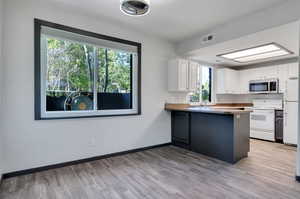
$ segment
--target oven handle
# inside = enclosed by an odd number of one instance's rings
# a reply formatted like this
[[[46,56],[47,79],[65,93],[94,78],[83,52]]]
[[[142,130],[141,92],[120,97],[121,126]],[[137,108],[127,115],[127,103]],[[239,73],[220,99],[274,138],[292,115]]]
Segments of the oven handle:
[[[251,120],[256,121],[265,121],[266,120],[266,116],[265,115],[257,114],[251,114]]]
[[[266,129],[256,128],[250,128],[250,132],[251,130],[254,131],[261,131],[265,132],[272,133],[275,131],[273,130]]]

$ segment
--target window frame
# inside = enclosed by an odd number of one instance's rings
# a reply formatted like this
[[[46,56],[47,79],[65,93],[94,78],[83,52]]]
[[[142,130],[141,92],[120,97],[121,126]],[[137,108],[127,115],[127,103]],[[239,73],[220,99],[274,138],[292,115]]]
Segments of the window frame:
[[[210,105],[215,104],[214,99],[214,68],[213,66],[205,65],[200,65],[199,69],[198,70],[198,81],[197,79],[198,83],[196,84],[200,83],[198,88],[200,92],[199,95],[199,101],[195,102],[191,101],[191,98],[189,98],[189,102],[192,104],[197,105],[203,105],[201,104]],[[202,88],[202,82],[203,68],[205,67],[209,69],[209,74],[208,72],[209,78],[209,102],[204,102],[202,98],[203,97],[202,94],[203,89]],[[195,93],[193,92],[189,93],[191,94]]]
[[[213,84],[213,67],[209,65],[201,65],[201,67],[200,67],[202,71],[201,72],[201,77],[199,81],[201,82],[200,87],[200,100],[199,104],[205,104],[209,105],[214,104],[213,99],[213,91],[214,93]],[[204,67],[208,68],[209,72],[209,93],[208,102],[204,102],[202,98],[202,81],[203,67]]]
[[[209,103],[212,103],[212,77],[213,79],[212,72],[212,67],[209,67]]]
[[[35,107],[34,116],[35,120],[43,120],[64,119],[83,118],[102,117],[125,116],[141,115],[141,67],[142,45],[141,43],[131,41],[109,36],[87,31],[67,26],[46,21],[34,18],[34,94],[34,99]],[[42,49],[41,45],[42,37],[41,30],[43,25],[44,26],[85,36],[108,41],[115,42],[132,46],[137,48],[137,56],[135,66],[135,70],[133,70],[134,66],[132,64],[131,71],[131,89],[132,109],[101,110],[81,111],[72,112],[56,111],[50,114],[51,116],[46,116],[43,109],[46,104],[42,101],[42,97],[45,96],[46,91],[42,91],[45,87],[42,81],[46,80],[42,78],[42,76],[45,69],[43,67]]]

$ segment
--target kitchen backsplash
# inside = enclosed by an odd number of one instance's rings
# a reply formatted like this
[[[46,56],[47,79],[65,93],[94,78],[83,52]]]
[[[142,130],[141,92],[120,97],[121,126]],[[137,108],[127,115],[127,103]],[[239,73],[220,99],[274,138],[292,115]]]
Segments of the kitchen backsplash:
[[[177,104],[188,104],[189,102],[189,95],[186,93],[170,93],[167,100],[166,99],[166,103]]]
[[[283,94],[243,94],[239,95],[221,94],[217,94],[216,97],[216,102],[219,103],[253,103],[251,102],[255,99],[283,99]]]
[[[217,94],[216,97],[215,102],[218,103],[252,103],[254,99],[283,99],[283,94]],[[189,104],[189,95],[186,93],[170,93],[166,101],[166,103],[177,104]]]

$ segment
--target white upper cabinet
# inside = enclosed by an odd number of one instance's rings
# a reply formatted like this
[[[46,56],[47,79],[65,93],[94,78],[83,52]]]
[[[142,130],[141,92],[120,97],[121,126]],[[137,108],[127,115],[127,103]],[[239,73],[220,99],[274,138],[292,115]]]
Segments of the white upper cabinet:
[[[270,67],[265,67],[261,69],[263,69],[262,71],[264,75],[263,74],[264,79],[278,78],[278,73],[277,66],[272,66]]]
[[[298,85],[299,83],[298,78],[294,77],[293,78],[289,78],[286,83],[285,99],[286,101],[290,101],[294,102],[298,101],[298,90],[299,86]]]
[[[197,89],[197,82],[199,78],[198,75],[199,77],[199,71],[200,67],[198,63],[194,62],[191,62],[190,60],[189,65],[189,91],[196,91]]]
[[[219,94],[226,94],[226,89],[225,82],[227,78],[224,77],[226,76],[225,73],[226,73],[225,70],[226,69],[218,69],[216,74],[217,76],[217,80],[216,93]]]
[[[218,69],[217,72],[217,94],[237,94],[240,92],[239,81],[239,73],[238,71],[226,68],[222,68],[224,69]]]
[[[278,72],[279,86],[279,92],[282,93],[286,93],[287,91],[287,86],[288,80],[298,78],[298,74],[299,68],[298,63],[289,63],[291,64],[286,64],[278,65],[277,68]]]
[[[292,63],[288,65],[288,78],[298,78],[299,74],[299,64],[297,63]]]
[[[189,82],[188,81],[189,69],[189,65],[188,61],[184,60],[179,60],[178,63],[178,73],[176,75],[178,78],[178,84],[177,82],[178,86],[178,91],[184,91],[188,90],[188,86]]]
[[[231,69],[217,69],[217,94],[249,94],[249,81],[254,80],[259,80],[275,78],[279,79],[279,93],[286,93],[287,80],[291,79],[298,78],[299,68],[298,63],[288,63],[290,64],[285,64],[274,66],[263,67],[243,70],[236,71]]]
[[[255,80],[264,79],[264,73],[262,68],[256,68],[252,69],[249,69],[249,73],[248,75],[249,75],[251,80]]]
[[[168,66],[168,90],[171,92],[191,92],[196,90],[197,88],[198,72],[199,68],[199,64],[195,62],[191,62],[187,60],[183,59],[174,59],[169,61]]]
[[[265,79],[278,78],[278,71],[276,66],[268,66],[270,67],[265,67],[250,69],[247,71],[249,72],[248,74],[251,78],[251,80],[261,80]]]
[[[277,68],[278,72],[279,88],[279,93],[285,93],[286,91],[287,82],[289,70],[289,65],[287,64],[281,64],[283,65],[278,65]]]
[[[249,92],[249,82],[252,78],[251,74],[252,74],[250,70],[241,70],[240,72],[239,70],[240,82],[239,81],[240,89],[240,94],[248,94]]]

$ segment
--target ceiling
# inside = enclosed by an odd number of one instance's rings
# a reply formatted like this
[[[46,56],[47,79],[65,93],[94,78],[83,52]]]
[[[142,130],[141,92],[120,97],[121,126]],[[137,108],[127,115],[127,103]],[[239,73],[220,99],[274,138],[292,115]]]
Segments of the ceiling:
[[[194,51],[189,55],[191,59],[201,62],[215,65],[235,67],[239,66],[246,65],[271,61],[282,59],[286,59],[300,56],[299,55],[299,22],[295,22],[269,29],[242,37],[237,39],[232,40],[202,48]],[[218,55],[232,52],[262,45],[271,43],[276,43],[282,46],[292,52],[294,54],[264,60],[260,60],[255,62],[241,64],[233,61],[223,59],[217,56]]]
[[[132,17],[124,15],[119,8],[120,0],[47,0],[51,1],[59,6],[66,7],[83,12],[88,15],[103,17],[105,17],[139,31],[156,35],[175,43],[209,30],[217,26],[228,23],[232,20],[254,13],[263,9],[287,2],[286,0],[208,0],[204,1],[198,0],[150,0],[151,6],[151,10],[148,15],[141,17]]]

